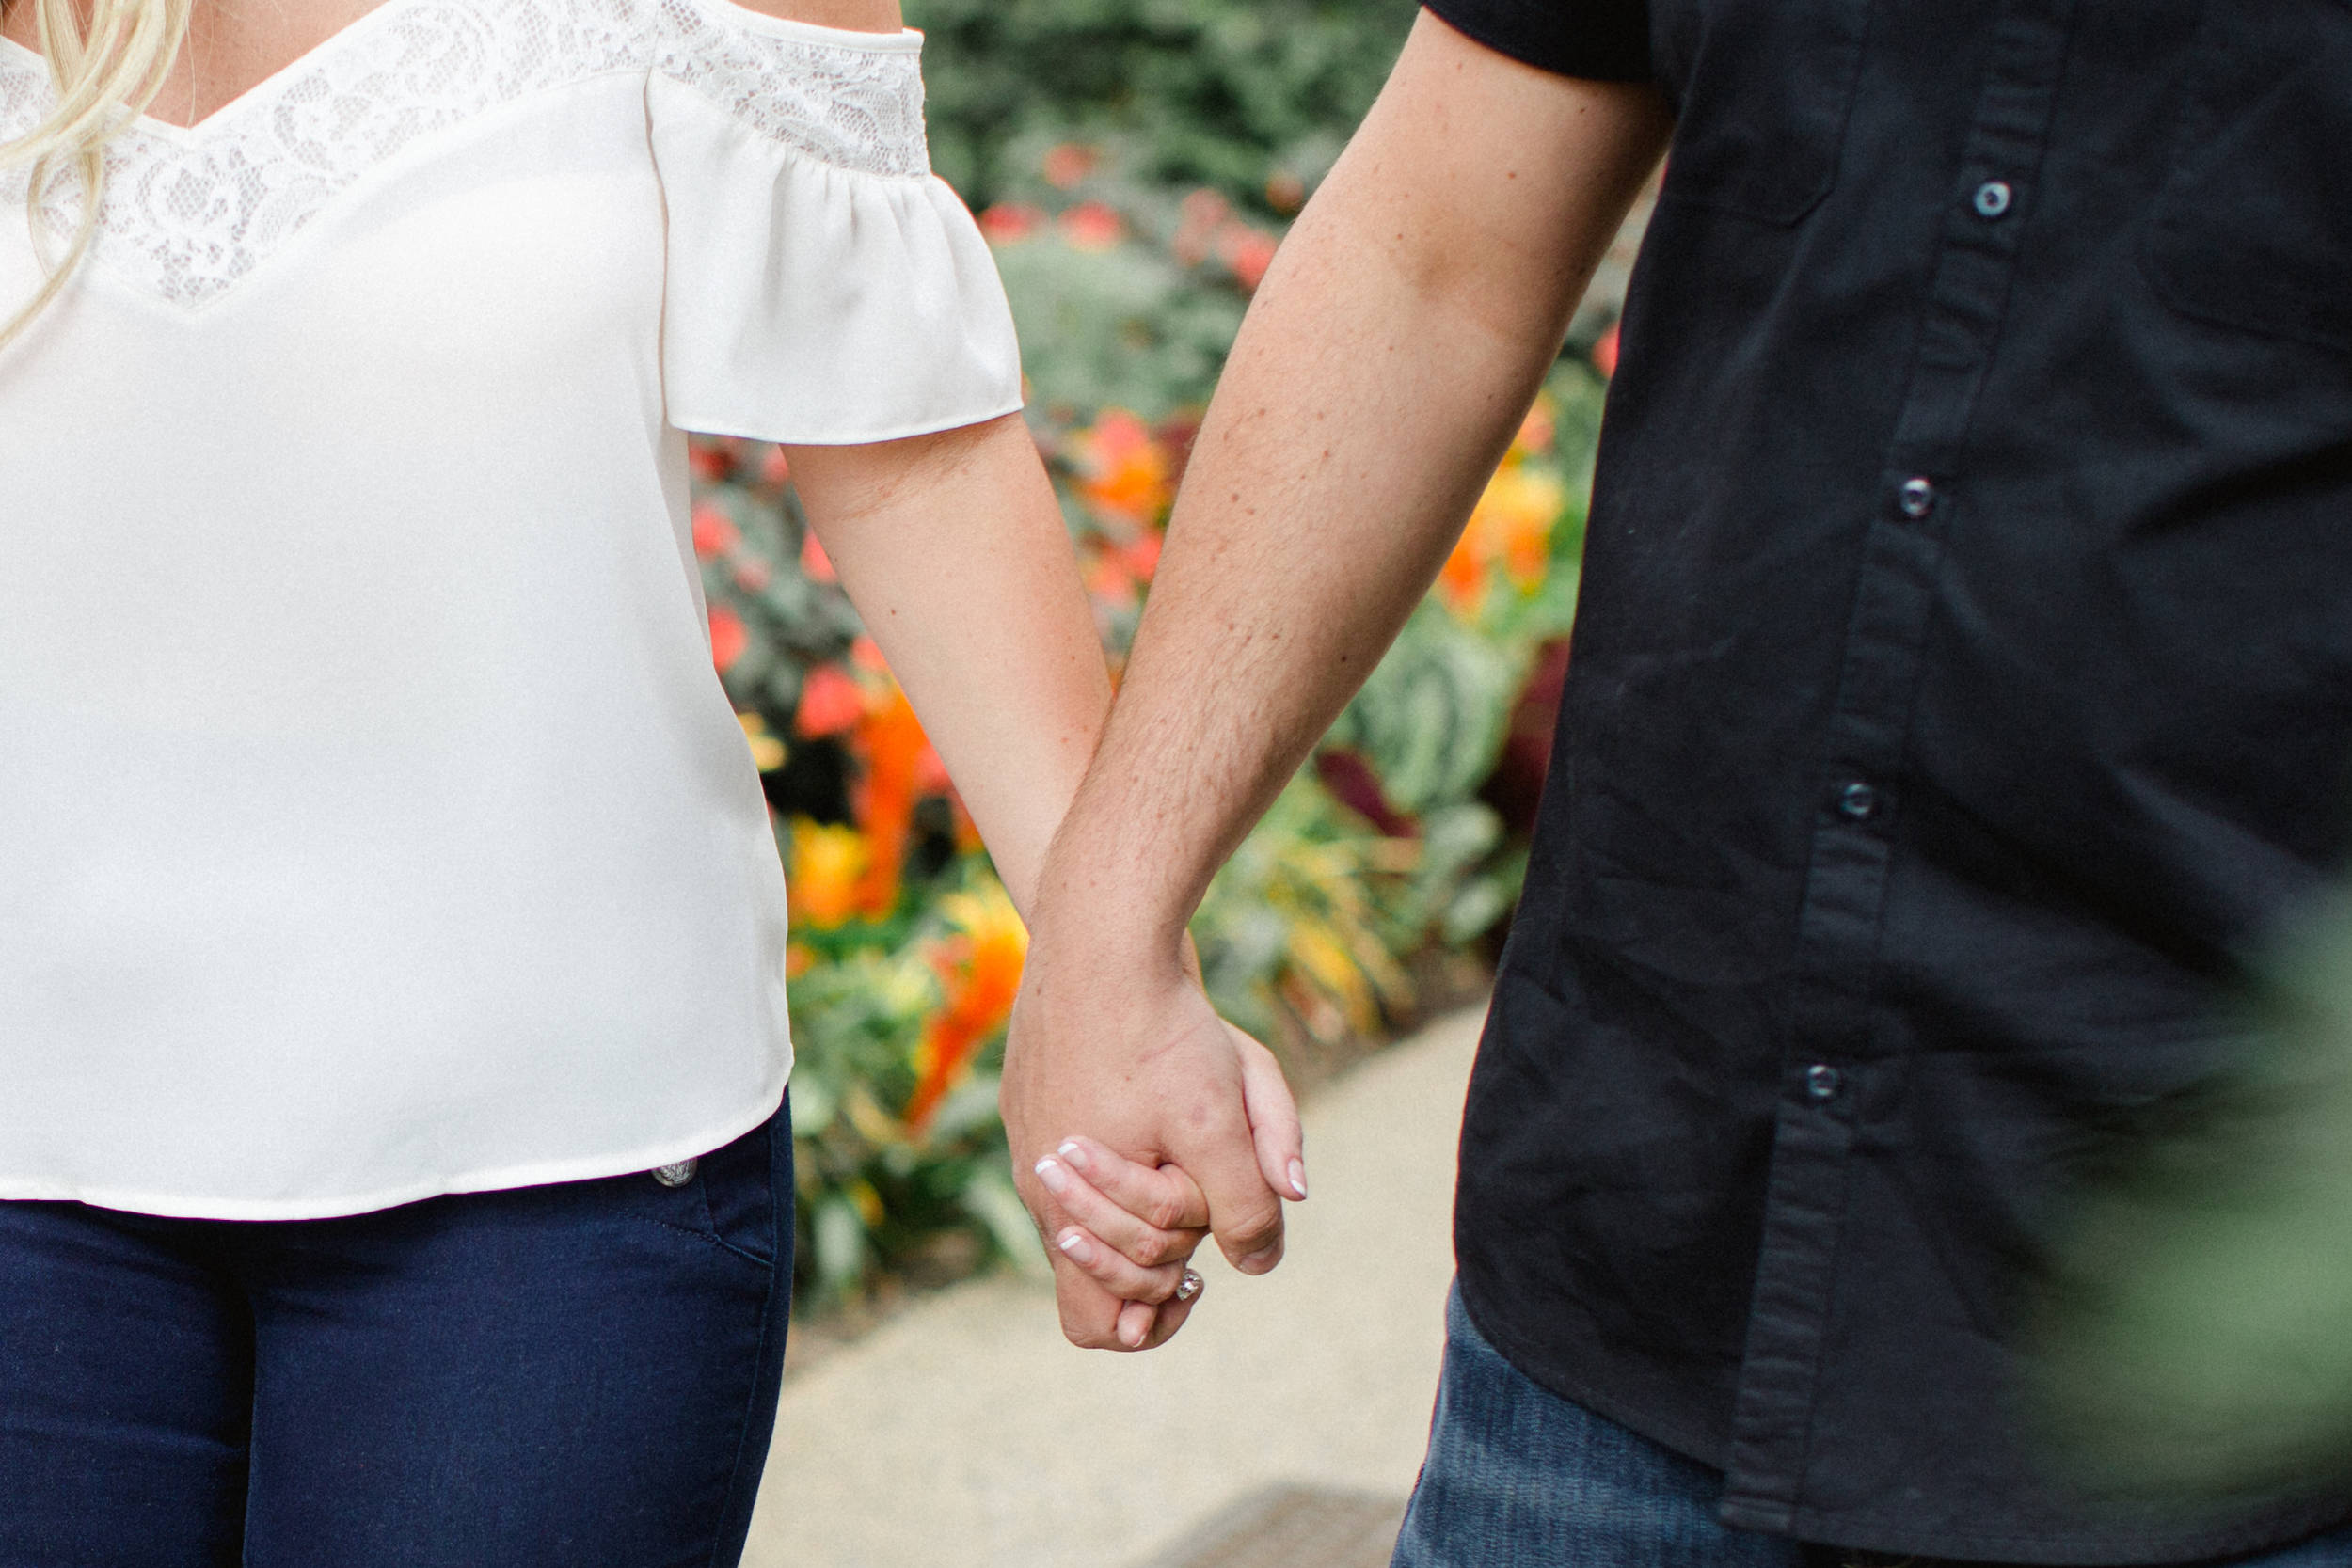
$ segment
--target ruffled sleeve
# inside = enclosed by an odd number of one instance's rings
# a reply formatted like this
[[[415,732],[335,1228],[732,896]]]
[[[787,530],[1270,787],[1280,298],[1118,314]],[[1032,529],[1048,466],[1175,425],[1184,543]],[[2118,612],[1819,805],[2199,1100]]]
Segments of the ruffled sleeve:
[[[650,134],[667,208],[669,237],[662,352],[669,420],[684,430],[824,445],[875,441],[973,423],[1021,407],[1019,357],[1012,321],[990,252],[962,201],[930,171],[923,134],[918,34],[870,35],[789,23],[747,11],[726,0],[662,0],[664,47],[648,87]]]

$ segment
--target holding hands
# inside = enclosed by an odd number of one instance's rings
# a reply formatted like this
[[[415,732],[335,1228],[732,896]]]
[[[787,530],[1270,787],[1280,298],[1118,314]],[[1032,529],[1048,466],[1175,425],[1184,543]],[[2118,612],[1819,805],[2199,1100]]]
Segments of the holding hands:
[[[1192,976],[1176,961],[1149,976],[1038,940],[1013,1016],[1001,1099],[1018,1185],[1048,1244],[1064,1333],[1080,1347],[1134,1350],[1156,1347],[1175,1333],[1192,1309],[1185,1265],[1203,1238],[1213,1234],[1229,1260],[1244,1274],[1263,1274],[1280,1261],[1283,1199],[1306,1196],[1299,1118],[1279,1066],[1264,1046],[1219,1019]]]

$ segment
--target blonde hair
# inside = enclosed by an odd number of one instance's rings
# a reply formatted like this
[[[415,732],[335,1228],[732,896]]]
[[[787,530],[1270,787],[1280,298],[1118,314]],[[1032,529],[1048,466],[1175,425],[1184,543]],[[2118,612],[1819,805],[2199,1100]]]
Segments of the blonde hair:
[[[57,103],[50,115],[23,137],[0,145],[0,170],[28,165],[27,216],[38,252],[56,237],[42,201],[58,172],[70,166],[79,177],[83,199],[80,219],[61,257],[46,267],[47,277],[36,294],[0,326],[0,347],[15,338],[56,295],[89,248],[97,228],[104,182],[104,151],[111,139],[152,103],[170,71],[188,30],[191,0],[21,0],[36,8],[40,48],[48,64]]]

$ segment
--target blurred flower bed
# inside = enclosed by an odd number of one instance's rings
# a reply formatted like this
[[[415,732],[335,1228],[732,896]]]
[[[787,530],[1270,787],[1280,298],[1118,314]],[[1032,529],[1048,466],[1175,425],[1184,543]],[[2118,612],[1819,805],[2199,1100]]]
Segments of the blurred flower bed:
[[[850,1299],[878,1281],[943,1282],[1002,1254],[1026,1269],[1043,1264],[1009,1178],[995,1109],[996,1069],[1025,935],[914,714],[803,523],[782,452],[752,442],[696,440],[693,539],[708,597],[713,655],[766,782],[791,895],[790,996],[798,1061],[791,1092],[801,1185],[802,1288],[822,1302]],[[1433,977],[1470,968],[1515,902],[1565,658],[1603,376],[1591,366],[1603,348],[1558,365],[1436,584],[1391,654],[1214,886],[1194,926],[1210,990],[1220,1008],[1297,1063],[1413,1019]],[[1102,144],[1054,143],[980,214],[1023,330],[1031,427],[1059,493],[1107,655],[1116,667],[1134,634],[1194,428],[1243,311],[1279,243],[1279,223],[1206,185],[1180,191],[1127,178]]]

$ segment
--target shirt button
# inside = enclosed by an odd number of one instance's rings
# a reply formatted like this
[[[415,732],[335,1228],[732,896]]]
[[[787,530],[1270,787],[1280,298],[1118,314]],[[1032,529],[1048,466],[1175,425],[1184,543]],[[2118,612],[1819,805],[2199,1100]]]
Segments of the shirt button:
[[[2006,182],[1995,180],[1986,182],[1978,187],[1973,198],[1973,206],[1978,214],[1986,219],[1995,219],[2004,214],[2010,207],[2013,194],[2011,188]]]
[[[1826,1101],[1836,1097],[1842,1086],[1842,1076],[1835,1067],[1825,1064],[1814,1064],[1804,1073],[1805,1093],[1814,1101]]]
[[[1870,784],[1857,781],[1846,784],[1839,791],[1836,798],[1836,808],[1841,815],[1855,822],[1867,821],[1878,810],[1878,793]]]
[[[1898,498],[1899,507],[1906,517],[1915,520],[1925,517],[1933,508],[1935,501],[1935,487],[1926,477],[1914,477],[1904,482],[1899,489]]]

